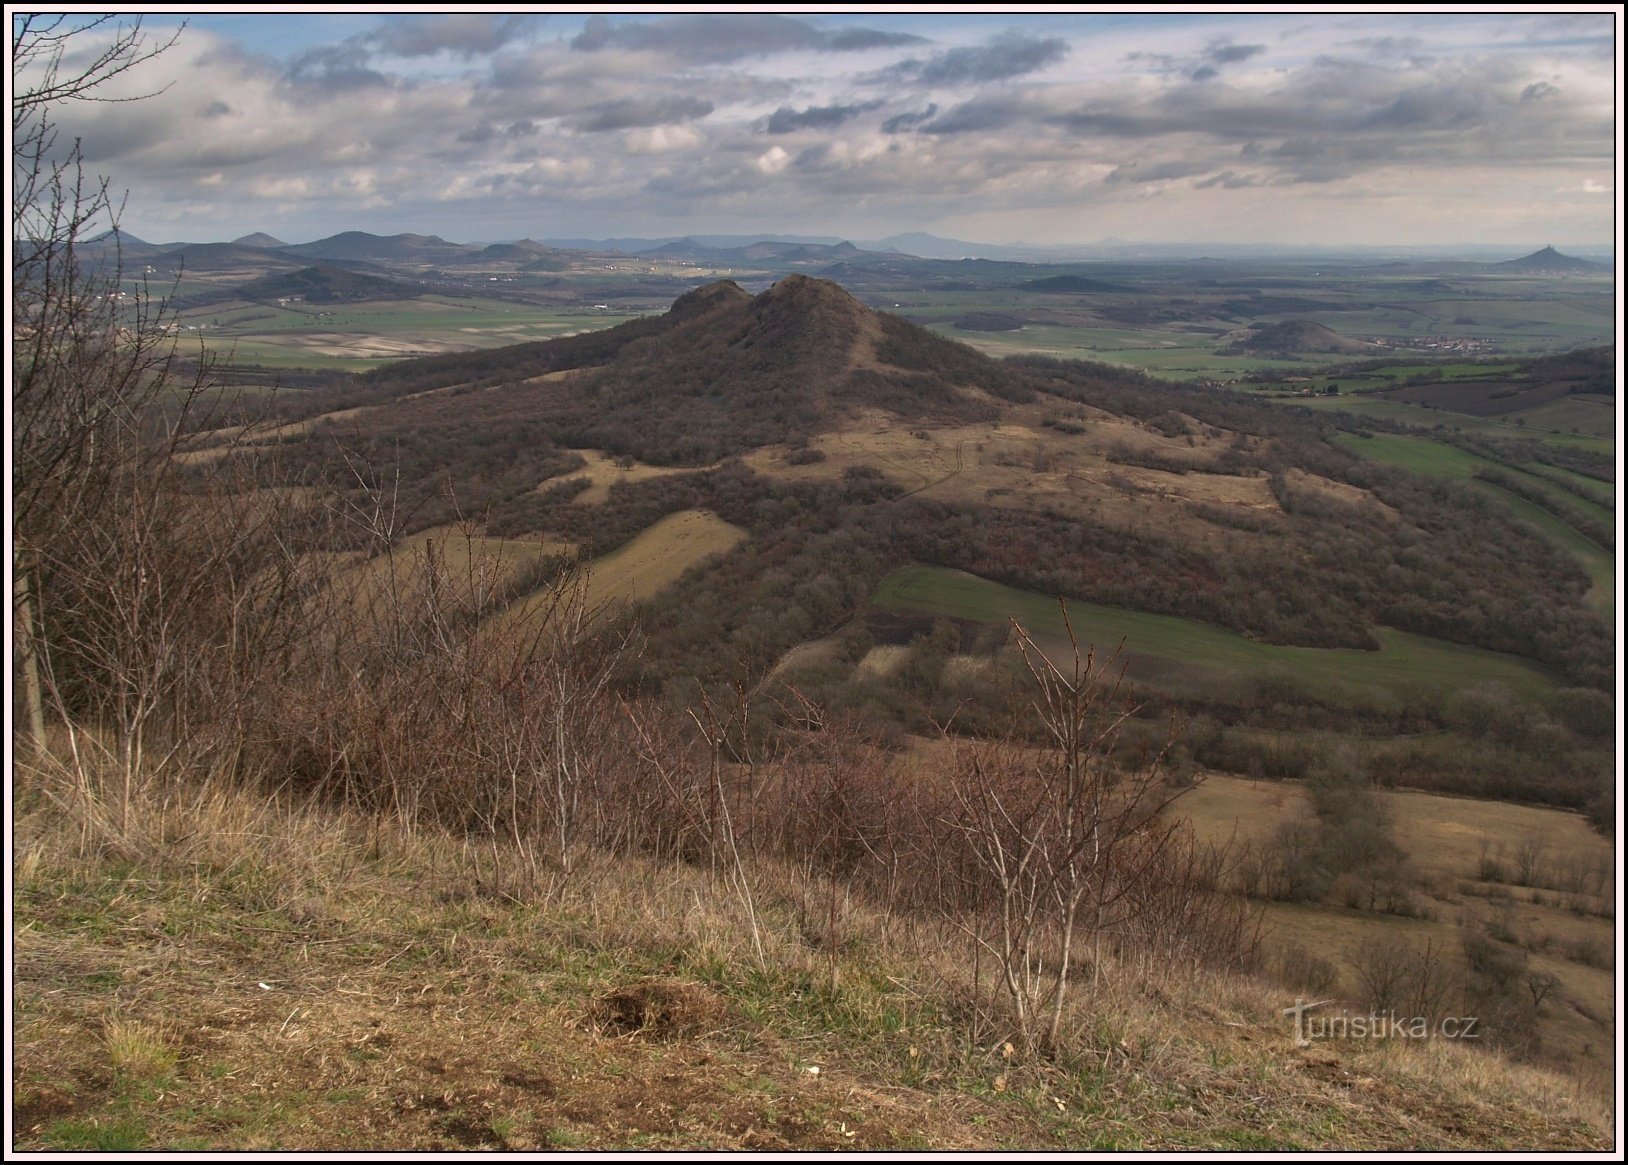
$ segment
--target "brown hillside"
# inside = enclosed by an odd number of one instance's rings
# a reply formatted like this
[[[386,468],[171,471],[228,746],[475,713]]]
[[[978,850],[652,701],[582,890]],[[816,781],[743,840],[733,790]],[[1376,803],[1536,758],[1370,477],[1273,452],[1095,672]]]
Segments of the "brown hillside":
[[[728,280],[687,292],[664,316],[561,341],[405,362],[367,378],[386,395],[402,397],[460,383],[502,389],[501,393],[459,400],[459,417],[469,423],[494,410],[543,422],[558,444],[599,449],[663,465],[704,465],[767,445],[796,444],[838,428],[861,410],[876,409],[908,421],[969,422],[997,418],[999,407],[970,388],[1014,401],[1032,396],[1027,377],[966,347],[866,307],[833,282],[791,274],[755,298]],[[391,419],[406,426],[415,423],[412,412],[437,406],[401,401]]]

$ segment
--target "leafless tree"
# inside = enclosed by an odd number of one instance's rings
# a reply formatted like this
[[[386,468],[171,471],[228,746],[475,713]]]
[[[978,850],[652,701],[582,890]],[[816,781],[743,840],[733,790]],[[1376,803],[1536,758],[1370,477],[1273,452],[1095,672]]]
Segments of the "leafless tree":
[[[1021,1036],[1031,1051],[1056,1047],[1081,936],[1101,942],[1113,912],[1125,904],[1139,877],[1158,861],[1173,834],[1154,819],[1178,794],[1163,783],[1161,769],[1175,729],[1149,764],[1126,770],[1112,760],[1117,737],[1140,708],[1123,696],[1123,651],[1100,663],[1093,648],[1081,648],[1063,604],[1070,649],[1061,665],[1048,656],[1021,625],[1014,624],[1020,649],[1038,694],[1033,708],[1048,745],[1037,755],[1017,747],[974,743],[962,747],[953,783],[953,819],[990,889],[995,938],[976,937],[996,963]]]

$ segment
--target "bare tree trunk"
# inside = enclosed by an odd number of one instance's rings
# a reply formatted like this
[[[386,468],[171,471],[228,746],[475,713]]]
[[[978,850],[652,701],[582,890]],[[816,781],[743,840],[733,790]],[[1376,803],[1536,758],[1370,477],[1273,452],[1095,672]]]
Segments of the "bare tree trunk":
[[[45,741],[45,725],[38,655],[39,647],[30,573],[24,561],[14,559],[14,639],[16,655],[21,668],[21,694],[25,707],[30,745],[36,749],[43,748]]]

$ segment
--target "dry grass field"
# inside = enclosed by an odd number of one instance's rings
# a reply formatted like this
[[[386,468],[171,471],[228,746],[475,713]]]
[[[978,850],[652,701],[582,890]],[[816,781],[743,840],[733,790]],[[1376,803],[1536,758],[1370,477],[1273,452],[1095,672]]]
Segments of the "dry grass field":
[[[1404,790],[1384,790],[1377,793],[1415,886],[1421,917],[1396,917],[1327,904],[1268,903],[1263,910],[1264,935],[1268,946],[1297,949],[1334,963],[1339,973],[1337,993],[1356,998],[1363,989],[1357,968],[1377,945],[1398,937],[1417,947],[1429,942],[1451,966],[1462,969],[1465,931],[1490,932],[1509,947],[1526,951],[1529,975],[1553,975],[1558,983],[1539,1009],[1542,1061],[1575,1064],[1584,1075],[1606,1083],[1613,1072],[1615,1036],[1615,863],[1611,844],[1578,815],[1551,809]],[[1217,843],[1269,845],[1276,829],[1310,813],[1308,798],[1299,784],[1209,774],[1175,806],[1201,837]]]
[[[646,601],[688,570],[714,555],[724,553],[745,537],[745,532],[708,512],[692,510],[668,515],[619,548],[587,564],[587,602],[590,607]],[[511,617],[530,617],[539,600],[536,596],[518,601],[510,610]]]
[[[1201,539],[1216,529],[1198,510],[1218,505],[1269,515],[1282,512],[1263,474],[1241,475],[1205,471],[1237,440],[1252,441],[1192,420],[1188,436],[1169,436],[1151,427],[1083,406],[1071,406],[1080,416],[1063,419],[1084,429],[1076,434],[1044,424],[1051,414],[1040,406],[1006,406],[1006,419],[997,423],[902,427],[894,417],[879,411],[864,412],[838,430],[818,435],[808,443],[822,459],[796,464],[791,448],[767,447],[745,455],[746,464],[764,476],[803,481],[834,481],[853,466],[878,468],[910,494],[944,502],[1028,509],[1050,508],[1129,527],[1157,528]],[[1297,470],[1294,482],[1352,505],[1381,505],[1368,492]],[[1162,460],[1191,469],[1181,472],[1126,462],[1125,458]]]

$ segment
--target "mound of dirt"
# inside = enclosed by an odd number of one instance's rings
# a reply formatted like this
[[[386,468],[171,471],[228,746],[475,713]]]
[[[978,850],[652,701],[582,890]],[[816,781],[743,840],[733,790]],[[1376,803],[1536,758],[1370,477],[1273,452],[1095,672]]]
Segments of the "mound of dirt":
[[[644,1035],[663,1040],[691,1038],[716,1029],[727,1019],[728,1009],[723,1000],[704,986],[679,980],[649,979],[613,990],[599,1000],[594,1009],[594,1019],[603,1028],[617,1035]]]

